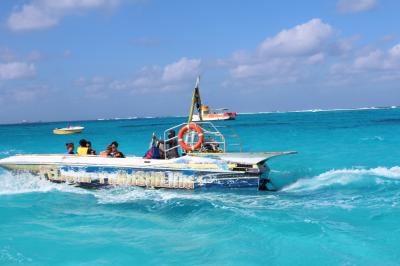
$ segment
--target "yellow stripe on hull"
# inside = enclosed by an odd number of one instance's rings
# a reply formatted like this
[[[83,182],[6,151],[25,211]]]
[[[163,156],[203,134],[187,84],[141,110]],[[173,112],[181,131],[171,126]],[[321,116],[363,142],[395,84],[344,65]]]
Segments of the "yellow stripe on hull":
[[[75,130],[60,130],[56,129],[52,131],[54,132],[52,133],[57,134],[63,134],[61,135],[68,134],[73,134],[80,133],[84,130],[83,129]]]

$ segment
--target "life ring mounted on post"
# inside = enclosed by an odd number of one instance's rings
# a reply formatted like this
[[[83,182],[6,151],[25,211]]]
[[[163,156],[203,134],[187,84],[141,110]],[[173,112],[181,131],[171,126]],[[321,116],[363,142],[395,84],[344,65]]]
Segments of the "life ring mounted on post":
[[[200,148],[204,141],[204,135],[202,130],[201,127],[194,123],[190,123],[181,128],[178,134],[178,141],[180,145],[184,150],[188,151],[192,151],[196,150]],[[198,138],[197,142],[194,145],[190,146],[186,144],[183,140],[183,135],[190,129],[197,132]]]

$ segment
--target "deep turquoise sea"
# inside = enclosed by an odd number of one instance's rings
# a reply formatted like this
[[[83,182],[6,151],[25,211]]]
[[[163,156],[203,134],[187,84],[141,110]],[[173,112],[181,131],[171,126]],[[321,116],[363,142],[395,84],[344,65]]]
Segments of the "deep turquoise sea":
[[[299,154],[274,158],[269,163],[272,181],[279,188],[279,192],[268,192],[249,189],[210,190],[206,191],[150,190],[138,188],[124,188],[89,190],[50,183],[28,174],[14,175],[0,169],[0,265],[307,265],[400,265],[400,108],[370,110],[240,114],[236,121],[228,121],[219,124],[230,125],[240,135],[245,151],[277,151],[296,150]],[[120,143],[120,150],[128,154],[142,156],[148,147],[152,131],[160,133],[169,127],[186,121],[184,117],[72,122],[87,129],[81,135],[63,136],[52,134],[52,128],[65,126],[67,122],[8,125],[0,125],[0,158],[20,153],[65,153],[65,143],[85,138],[92,141],[94,149],[101,150],[114,139]]]

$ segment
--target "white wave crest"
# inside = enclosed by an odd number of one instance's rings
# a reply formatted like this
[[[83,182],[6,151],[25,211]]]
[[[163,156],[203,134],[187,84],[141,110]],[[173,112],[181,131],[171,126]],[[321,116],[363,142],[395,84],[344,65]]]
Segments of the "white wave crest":
[[[18,173],[4,172],[0,172],[0,195],[20,194],[38,192],[61,191],[77,193],[85,193],[85,190],[78,188],[72,187],[66,184],[57,184],[28,173]]]
[[[323,188],[335,186],[345,186],[349,184],[356,183],[362,181],[371,181],[377,184],[384,182],[383,178],[384,179],[395,179],[396,181],[400,181],[400,166],[396,166],[391,168],[381,167],[374,168],[368,169],[351,169],[331,170],[327,172],[321,174],[315,177],[309,178],[304,178],[300,179],[293,183],[283,188],[282,191],[294,191],[298,192],[318,190]]]
[[[9,149],[11,150],[6,150],[0,151],[0,156],[4,156],[2,155],[8,156],[12,154],[22,153],[24,151],[13,149]]]

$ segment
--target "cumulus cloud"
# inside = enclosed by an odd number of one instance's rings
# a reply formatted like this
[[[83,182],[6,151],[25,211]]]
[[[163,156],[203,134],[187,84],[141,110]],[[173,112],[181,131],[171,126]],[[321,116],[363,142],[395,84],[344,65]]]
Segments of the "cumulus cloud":
[[[384,56],[383,52],[379,50],[374,50],[376,51],[369,52],[368,54],[360,56],[356,58],[355,58],[353,66],[357,69],[375,69],[383,67],[383,62]]]
[[[24,104],[39,101],[43,99],[52,99],[48,96],[56,91],[50,89],[46,86],[40,85],[29,85],[17,84],[19,85],[7,86],[0,91],[0,101],[3,100],[8,104],[14,105],[15,103],[20,104]]]
[[[8,63],[0,63],[0,80],[10,80],[21,79],[35,76],[36,72],[35,65],[31,63],[19,62],[12,62]]]
[[[394,45],[388,49],[373,47],[376,45],[357,46],[356,42],[361,37],[357,36],[342,37],[337,34],[339,31],[330,25],[318,19],[313,19],[307,22],[282,31],[273,36],[267,38],[252,51],[239,50],[233,53],[231,57],[219,60],[218,65],[222,68],[226,69],[229,75],[221,84],[227,86],[241,88],[272,88],[288,86],[296,87],[300,84],[312,84],[319,87],[361,83],[400,80],[400,44]]]
[[[15,54],[10,48],[6,47],[0,47],[0,60],[7,61],[7,62],[14,61],[16,59],[16,55]]]
[[[336,53],[341,49],[336,40],[332,40],[334,36],[334,28],[320,19],[316,18],[302,24],[297,25],[292,28],[283,30],[274,36],[266,38],[257,48],[255,51],[239,51],[234,53],[230,59],[222,61],[221,65],[229,68],[229,73],[235,82],[240,81],[266,85],[291,83],[299,81],[308,75],[309,69],[323,63],[328,55],[332,53]]]
[[[138,93],[143,94],[148,93],[161,92],[176,91],[185,88],[194,82],[196,76],[200,74],[201,68],[201,59],[191,59],[184,57],[177,61],[166,65],[164,67],[156,66],[148,66],[142,67],[139,71],[134,74],[132,78],[125,80],[118,80],[99,76],[88,79],[82,78],[77,81],[77,85],[84,88],[88,96],[89,95],[96,95],[99,97],[107,97],[111,92],[120,91],[127,91],[133,93]]]
[[[337,10],[341,13],[354,13],[367,11],[372,9],[376,7],[377,5],[377,0],[339,0],[337,4]]]
[[[183,58],[182,58],[178,61],[173,63],[166,66],[165,67],[163,71],[162,79],[167,82],[183,80],[189,78],[189,79],[193,78],[193,75],[199,74],[201,61],[200,59],[189,59],[185,57]]]
[[[368,53],[369,54],[359,56],[355,60],[353,65],[356,69],[363,70],[375,69],[382,70],[391,70],[400,71],[400,44],[397,44],[388,50],[384,51],[378,49]]]
[[[328,24],[324,23],[319,19],[312,19],[306,23],[299,25],[287,30],[282,31],[272,38],[268,38],[260,45],[259,50],[260,53],[266,55],[307,55],[319,52],[327,41],[331,36],[333,32],[332,27]]]
[[[330,72],[335,79],[342,80],[346,80],[354,82],[359,82],[370,81],[375,82],[399,80],[400,78],[400,44],[397,44],[386,50],[379,49],[367,50],[356,55],[348,61],[335,63],[330,68]]]
[[[33,0],[30,3],[15,7],[13,11],[6,21],[9,28],[14,31],[23,31],[43,29],[52,27],[58,24],[59,22],[64,16],[81,11],[102,8],[109,8],[118,5],[119,0],[56,0],[58,1],[50,0]]]

